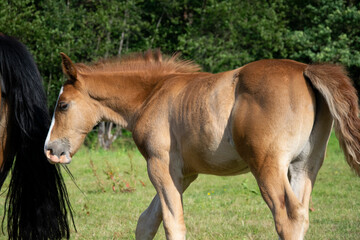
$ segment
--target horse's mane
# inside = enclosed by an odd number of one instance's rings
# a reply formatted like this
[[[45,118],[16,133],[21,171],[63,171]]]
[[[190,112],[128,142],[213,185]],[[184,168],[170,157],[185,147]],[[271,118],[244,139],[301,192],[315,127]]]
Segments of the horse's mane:
[[[0,72],[2,84],[2,98],[5,102],[7,107],[7,120],[5,128],[6,134],[6,144],[2,142],[4,138],[0,140],[5,149],[3,164],[0,168],[0,189],[11,170],[11,178],[4,206],[3,225],[5,216],[7,219],[8,239],[60,239],[64,237],[69,238],[70,231],[67,216],[68,212],[72,216],[70,203],[59,167],[48,163],[43,151],[43,146],[50,123],[50,119],[47,107],[46,96],[42,84],[42,79],[32,56],[25,46],[14,38],[0,34]]]
[[[163,55],[159,49],[155,50],[149,50],[143,53],[132,53],[120,58],[116,57],[107,59],[102,59],[89,65],[81,63],[76,64],[77,69],[80,73],[93,72],[120,72],[137,72],[141,71],[154,73],[154,72],[167,74],[172,73],[190,73],[200,71],[201,67],[193,62],[188,60],[180,60],[180,54],[178,53],[171,56]]]

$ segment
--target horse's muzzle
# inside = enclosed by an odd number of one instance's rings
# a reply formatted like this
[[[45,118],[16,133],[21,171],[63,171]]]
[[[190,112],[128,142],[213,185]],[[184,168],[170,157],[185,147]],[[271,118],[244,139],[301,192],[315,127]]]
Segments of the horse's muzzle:
[[[55,164],[59,163],[63,164],[67,164],[71,162],[70,146],[68,140],[56,140],[47,144],[44,149],[45,154],[48,160],[51,164]]]

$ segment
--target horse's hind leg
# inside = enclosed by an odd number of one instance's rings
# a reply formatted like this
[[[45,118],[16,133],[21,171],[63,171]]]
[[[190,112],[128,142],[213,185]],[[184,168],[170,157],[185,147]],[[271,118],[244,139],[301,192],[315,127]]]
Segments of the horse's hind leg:
[[[266,152],[266,154],[257,154],[254,152],[252,160],[252,171],[257,180],[259,186],[263,197],[271,210],[274,218],[276,229],[281,239],[303,239],[309,225],[309,212],[308,214],[310,195],[318,172],[323,162],[327,144],[331,130],[332,124],[332,120],[327,111],[327,108],[319,107],[317,117],[308,141],[299,156],[291,161],[286,155],[274,151]]]
[[[323,139],[325,140],[317,142],[313,148],[313,151],[308,155],[301,155],[290,164],[289,168],[288,175],[292,189],[294,193],[297,198],[301,203],[306,210],[304,230],[304,235],[308,229],[309,225],[309,212],[308,212],[311,193],[316,179],[317,174],[321,167],[325,156],[327,141],[327,139]]]
[[[328,109],[324,104],[320,105],[322,101],[320,98],[318,106],[318,114],[309,140],[302,152],[295,160],[290,163],[288,174],[291,186],[297,198],[301,202],[305,209],[309,209],[310,196],[317,176],[317,174],[321,167],[325,157],[326,149],[332,126],[332,119]],[[305,224],[306,223],[304,231],[307,231],[309,224],[309,215],[307,210],[306,212]]]
[[[161,204],[160,199],[158,194],[156,194],[148,208],[143,212],[139,218],[137,225],[136,232],[136,239],[143,240],[149,239],[153,239],[156,234],[157,231],[162,220],[162,215]],[[185,177],[183,181],[183,192],[187,189],[190,184],[196,179],[198,175],[194,175],[186,177]]]
[[[136,239],[141,240],[153,239],[157,231],[162,220],[162,216],[161,205],[160,200],[158,194],[156,194],[148,208],[141,214],[137,223],[136,234]]]
[[[281,159],[268,157],[264,160],[269,164],[264,164],[260,169],[253,171],[253,173],[257,180],[260,190],[265,201],[271,210],[274,218],[276,230],[280,238],[288,240],[298,239],[302,239],[305,233],[307,210],[294,194],[287,177],[287,167],[279,165]]]
[[[292,189],[295,195],[305,210],[303,230],[303,237],[308,230],[309,224],[309,203],[312,190],[318,171],[320,168],[323,161],[323,157],[318,158],[310,158],[302,160],[301,158],[297,159],[295,162],[290,164],[288,175]],[[305,164],[310,162],[311,167]]]

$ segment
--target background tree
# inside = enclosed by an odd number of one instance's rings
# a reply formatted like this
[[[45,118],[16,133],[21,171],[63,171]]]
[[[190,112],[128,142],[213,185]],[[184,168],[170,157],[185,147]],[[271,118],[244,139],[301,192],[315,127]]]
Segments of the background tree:
[[[285,52],[283,39],[286,32],[284,16],[284,6],[283,1],[220,1],[211,0],[203,2],[201,6],[195,6],[188,14],[188,21],[186,33],[178,37],[180,41],[178,48],[187,56],[202,64],[205,70],[213,72],[223,71],[235,68],[255,60],[266,58],[278,58],[284,56]]]
[[[302,1],[297,0],[295,1],[289,1],[285,14],[287,21],[288,19],[287,35],[285,46],[288,52],[288,57],[305,62],[329,62],[340,63],[347,67],[358,89],[360,88],[360,28],[358,27],[360,22],[360,3],[357,1],[351,1],[335,0],[330,2],[325,0],[311,1],[310,0]]]

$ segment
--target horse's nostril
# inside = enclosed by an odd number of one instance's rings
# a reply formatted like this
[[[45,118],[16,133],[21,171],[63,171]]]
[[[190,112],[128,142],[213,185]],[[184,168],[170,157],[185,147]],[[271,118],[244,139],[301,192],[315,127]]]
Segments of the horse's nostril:
[[[51,154],[49,155],[54,155],[53,150],[52,148],[46,147],[45,149],[46,153]]]
[[[60,156],[67,154],[65,152],[61,152]]]

